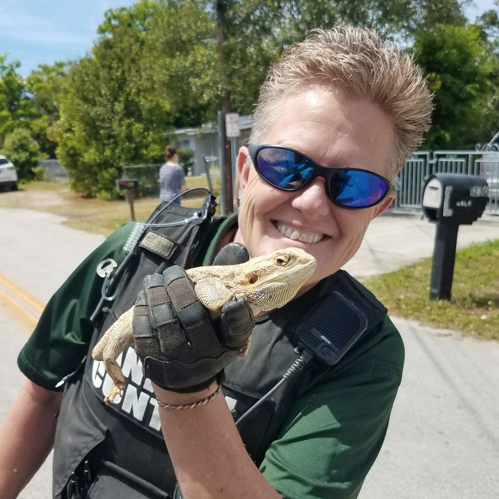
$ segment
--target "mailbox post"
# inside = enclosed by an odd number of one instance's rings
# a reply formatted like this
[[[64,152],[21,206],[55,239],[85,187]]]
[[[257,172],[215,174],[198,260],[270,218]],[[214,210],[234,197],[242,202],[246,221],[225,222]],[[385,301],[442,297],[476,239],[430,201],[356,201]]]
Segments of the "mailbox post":
[[[433,257],[429,299],[433,300],[450,299],[453,277],[457,239],[459,225],[470,225],[481,216],[488,201],[488,186],[486,180],[477,176],[454,174],[434,174],[427,179],[424,187],[422,204],[424,215],[432,222],[437,223]]]
[[[134,189],[138,186],[138,179],[117,179],[116,182],[116,188],[121,191],[124,190],[125,192],[125,200],[129,203],[130,207],[131,215],[131,220],[135,222],[134,203],[134,197],[133,193]]]

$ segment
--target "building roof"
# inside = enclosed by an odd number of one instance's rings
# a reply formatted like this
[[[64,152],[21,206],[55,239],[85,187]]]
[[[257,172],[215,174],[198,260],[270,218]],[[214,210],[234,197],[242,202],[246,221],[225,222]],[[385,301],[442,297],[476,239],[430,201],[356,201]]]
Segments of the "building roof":
[[[198,136],[206,134],[218,134],[218,125],[215,123],[204,123],[200,127],[184,128],[180,128],[175,130],[176,135],[184,134],[190,136]],[[253,120],[252,116],[239,116],[239,126],[240,130],[246,130],[251,129],[253,124]]]

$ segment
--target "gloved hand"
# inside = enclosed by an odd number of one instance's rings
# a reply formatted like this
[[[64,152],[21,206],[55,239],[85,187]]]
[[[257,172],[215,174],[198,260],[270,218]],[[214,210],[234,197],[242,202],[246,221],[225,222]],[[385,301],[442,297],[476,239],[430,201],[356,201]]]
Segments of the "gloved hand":
[[[236,299],[224,304],[219,319],[212,320],[208,311],[197,298],[192,281],[181,267],[172,266],[161,274],[154,274],[144,279],[144,290],[139,295],[135,304],[133,323],[133,330],[136,352],[142,360],[145,376],[159,386],[168,390],[183,392],[192,392],[201,390],[209,385],[238,354],[241,348],[245,346],[254,326],[254,319],[252,311],[244,299]],[[230,255],[241,255],[241,251],[234,251],[228,248],[229,258],[222,257],[223,263],[241,263],[241,261],[234,262]]]

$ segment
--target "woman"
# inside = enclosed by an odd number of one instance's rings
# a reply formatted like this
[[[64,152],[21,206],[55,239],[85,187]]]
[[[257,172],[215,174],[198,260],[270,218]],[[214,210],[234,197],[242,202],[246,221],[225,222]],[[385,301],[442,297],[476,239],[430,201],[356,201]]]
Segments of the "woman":
[[[169,145],[165,149],[165,155],[166,163],[161,168],[159,173],[160,189],[160,201],[171,201],[176,204],[180,205],[181,201],[179,195],[185,191],[185,178],[183,168],[178,163],[179,157],[175,148]]]

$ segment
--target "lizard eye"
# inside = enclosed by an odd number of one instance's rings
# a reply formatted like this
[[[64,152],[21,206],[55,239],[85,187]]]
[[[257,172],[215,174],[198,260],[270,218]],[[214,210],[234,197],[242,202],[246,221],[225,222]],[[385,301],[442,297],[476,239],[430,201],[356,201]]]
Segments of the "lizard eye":
[[[285,266],[289,261],[289,257],[284,255],[278,255],[274,257],[275,263],[280,266]]]
[[[255,273],[255,275],[251,276],[249,280],[250,284],[254,284],[258,281],[258,277]]]

